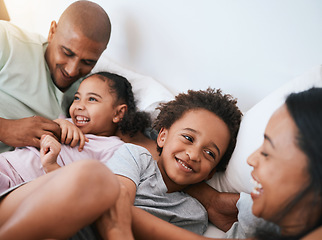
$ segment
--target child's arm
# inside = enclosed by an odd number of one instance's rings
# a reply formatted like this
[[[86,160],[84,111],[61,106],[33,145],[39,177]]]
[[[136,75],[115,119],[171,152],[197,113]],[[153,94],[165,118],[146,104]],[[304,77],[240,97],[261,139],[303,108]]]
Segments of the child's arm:
[[[132,201],[130,199],[129,193],[124,185],[120,184],[120,194],[116,203],[113,207],[99,218],[96,222],[96,226],[100,233],[101,237],[105,240],[109,239],[109,240],[113,239],[118,240],[134,240],[131,227],[132,218],[131,217],[131,209],[133,205]]]
[[[55,119],[57,120],[53,120],[60,126],[61,130],[61,143],[64,144],[71,145],[69,146],[74,147],[79,143],[79,151],[82,151],[84,147],[85,143],[89,141],[85,136],[81,130],[76,126],[72,123],[65,119]]]
[[[46,173],[50,172],[59,168],[61,167],[57,164],[57,158],[59,154],[61,149],[61,145],[57,140],[52,137],[48,135],[42,135],[40,142],[40,157],[43,168]]]
[[[113,208],[106,212],[100,217],[96,223],[96,226],[99,232],[101,237],[105,240],[109,239],[122,240],[129,240],[134,239],[132,234],[131,227],[131,206],[133,206],[136,193],[136,186],[134,182],[128,178],[118,175],[117,177],[120,183],[121,187],[121,192],[116,204]]]

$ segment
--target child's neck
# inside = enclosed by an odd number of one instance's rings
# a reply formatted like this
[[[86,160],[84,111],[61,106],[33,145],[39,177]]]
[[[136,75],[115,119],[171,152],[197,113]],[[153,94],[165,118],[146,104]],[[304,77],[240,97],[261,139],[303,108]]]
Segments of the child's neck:
[[[167,193],[178,192],[183,190],[183,189],[187,187],[184,185],[180,185],[174,182],[170,179],[165,171],[165,170],[162,164],[162,160],[159,160],[158,163],[158,167],[160,171],[164,182],[168,190]]]
[[[163,180],[168,189],[168,193],[174,192],[181,191],[185,188],[185,186],[181,186],[175,183],[168,178],[162,167],[162,165],[158,160],[160,159],[159,153],[157,150],[157,145],[156,141],[153,140],[144,135],[143,133],[139,132],[134,135],[136,136],[130,137],[129,135],[125,134],[126,135],[122,134],[118,129],[116,136],[120,137],[121,140],[127,143],[130,143],[138,145],[145,148],[151,153],[154,160],[158,161],[158,164],[159,169],[162,175]]]
[[[127,134],[123,134],[118,130],[116,134],[121,140],[127,143],[130,143],[138,145],[143,147],[147,149],[151,154],[153,158],[153,159],[157,160],[159,156],[159,154],[157,150],[157,146],[156,141],[153,140],[149,138],[142,133],[140,132],[136,133],[133,137],[131,137]]]

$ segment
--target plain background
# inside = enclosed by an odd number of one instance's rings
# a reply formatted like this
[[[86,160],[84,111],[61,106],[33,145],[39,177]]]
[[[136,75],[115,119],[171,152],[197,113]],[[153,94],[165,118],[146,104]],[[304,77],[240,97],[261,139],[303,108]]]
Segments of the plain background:
[[[125,67],[144,75],[150,76],[163,84],[175,93],[185,91],[189,89],[221,88],[224,92],[229,93],[238,98],[238,104],[243,111],[247,110],[271,92],[286,82],[308,71],[313,67],[322,64],[322,0],[161,0],[93,0],[104,8],[109,15],[112,23],[112,31],[111,40],[106,51],[110,58]],[[34,32],[40,33],[46,37],[52,20],[58,21],[59,17],[65,8],[74,1],[68,0],[4,0],[12,22],[19,26]]]

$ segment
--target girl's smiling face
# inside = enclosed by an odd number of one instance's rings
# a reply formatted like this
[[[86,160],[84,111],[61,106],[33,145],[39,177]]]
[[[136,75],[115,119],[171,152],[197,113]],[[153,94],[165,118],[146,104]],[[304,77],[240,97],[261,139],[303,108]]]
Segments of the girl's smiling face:
[[[190,184],[198,183],[212,176],[218,163],[225,152],[228,146],[230,138],[230,133],[228,128],[224,121],[208,110],[200,109],[195,109],[187,112],[168,129],[162,128],[159,133],[157,141],[158,145],[162,148],[162,152],[158,161],[158,165],[163,176],[164,182],[166,183],[169,192],[178,191]]]
[[[84,134],[88,133],[93,134],[100,136],[109,136],[114,135],[117,127],[117,122],[122,118],[118,116],[119,111],[122,105],[116,105],[114,96],[111,94],[110,89],[108,83],[109,80],[103,80],[101,76],[96,75],[92,75],[84,80],[80,85],[78,90],[75,95],[74,100],[70,108],[70,114],[74,124],[80,128]]]
[[[308,186],[309,182],[309,176],[307,168],[308,158],[299,148],[296,143],[298,130],[296,125],[289,113],[285,104],[273,114],[267,125],[264,136],[264,141],[261,147],[249,157],[247,161],[249,165],[253,167],[252,175],[255,187],[251,195],[253,199],[253,205],[252,210],[254,215],[276,223],[281,226],[283,231],[288,231],[282,227],[288,226],[291,226],[297,218],[298,210],[305,206],[305,201],[299,201],[294,208],[286,212],[284,212],[286,206]]]

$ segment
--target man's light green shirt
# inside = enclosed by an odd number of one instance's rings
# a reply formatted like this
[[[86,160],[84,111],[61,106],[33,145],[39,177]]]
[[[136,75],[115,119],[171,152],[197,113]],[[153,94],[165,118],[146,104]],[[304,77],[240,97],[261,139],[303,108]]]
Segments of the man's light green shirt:
[[[47,46],[46,40],[40,35],[27,32],[6,21],[0,21],[0,117],[8,119],[18,119],[35,115],[42,116],[51,119],[56,119],[61,113],[61,103],[63,94],[54,84],[51,78],[49,69],[46,63],[44,54]],[[1,141],[0,143],[0,153],[8,149]]]

